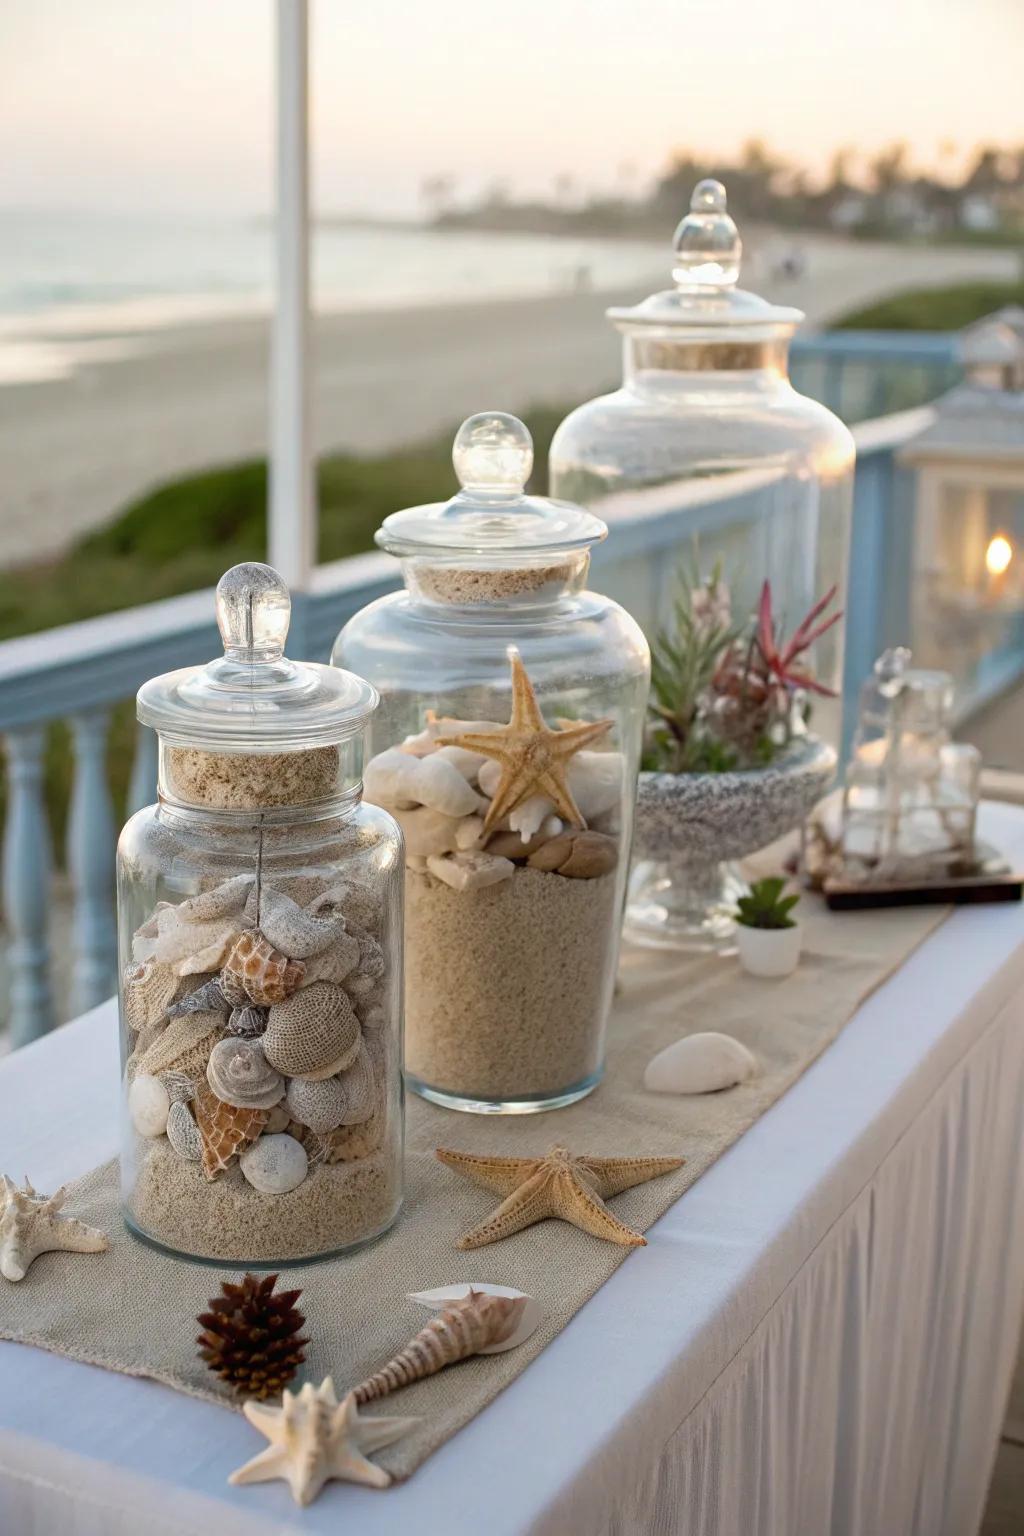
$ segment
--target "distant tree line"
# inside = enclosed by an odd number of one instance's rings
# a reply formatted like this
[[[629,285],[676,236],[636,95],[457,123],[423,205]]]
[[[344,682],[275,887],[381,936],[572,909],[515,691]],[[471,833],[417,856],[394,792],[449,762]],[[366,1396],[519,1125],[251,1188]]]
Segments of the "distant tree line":
[[[553,174],[550,197],[516,199],[507,181],[496,180],[480,194],[466,200],[455,177],[438,174],[425,178],[420,190],[427,215],[437,226],[600,234],[661,235],[683,215],[696,181],[714,175],[727,185],[730,209],[745,220],[804,229],[825,229],[858,236],[962,238],[1014,242],[1024,239],[1024,148],[980,147],[971,156],[966,170],[957,175],[951,168],[957,157],[955,145],[945,144],[939,152],[950,173],[931,175],[913,167],[906,144],[893,143],[858,168],[855,152],[843,147],[833,154],[826,177],[814,179],[806,169],[773,152],[762,140],[750,140],[735,159],[712,159],[681,148],[649,189],[639,188],[636,168],[626,163],[618,169],[614,191],[598,195],[585,194],[570,174]]]

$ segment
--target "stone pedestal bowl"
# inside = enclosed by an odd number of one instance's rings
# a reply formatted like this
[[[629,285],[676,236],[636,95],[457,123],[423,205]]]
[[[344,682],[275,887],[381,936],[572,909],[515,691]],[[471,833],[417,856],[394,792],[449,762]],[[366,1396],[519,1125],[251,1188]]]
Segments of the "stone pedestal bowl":
[[[837,760],[834,748],[814,738],[804,738],[765,768],[717,773],[640,773],[629,896],[624,931],[630,941],[664,948],[715,949],[728,947],[735,928],[730,911],[747,888],[733,865],[801,825],[834,780]]]

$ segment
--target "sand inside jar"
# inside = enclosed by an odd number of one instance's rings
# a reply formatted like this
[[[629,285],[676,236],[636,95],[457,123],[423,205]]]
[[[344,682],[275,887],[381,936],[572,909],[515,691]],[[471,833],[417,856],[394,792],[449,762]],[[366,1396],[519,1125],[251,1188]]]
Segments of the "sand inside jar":
[[[163,764],[168,791],[176,798],[192,805],[225,810],[238,810],[307,804],[329,798],[338,792],[341,767],[339,747],[330,746],[290,752],[262,754],[210,752],[196,748],[166,747]]]
[[[518,868],[509,879],[482,889],[458,893],[428,874],[406,872],[406,1067],[422,1083],[453,1093],[495,1100],[554,1094],[579,1083],[598,1070],[613,978],[616,874],[579,880],[528,868]]]
[[[135,1182],[126,1202],[128,1215],[142,1233],[171,1248],[206,1258],[264,1263],[322,1255],[374,1235],[394,1218],[400,1196],[392,1173],[396,1161],[390,1150],[350,1163],[314,1166],[295,1189],[282,1195],[264,1195],[248,1184],[236,1162],[212,1182],[205,1179],[200,1165],[182,1160],[163,1139],[152,1142],[140,1153]]]
[[[457,605],[472,605],[558,592],[578,576],[581,561],[577,557],[542,566],[473,567],[462,565],[425,565],[417,571],[415,579],[417,588],[423,596],[435,602]]]

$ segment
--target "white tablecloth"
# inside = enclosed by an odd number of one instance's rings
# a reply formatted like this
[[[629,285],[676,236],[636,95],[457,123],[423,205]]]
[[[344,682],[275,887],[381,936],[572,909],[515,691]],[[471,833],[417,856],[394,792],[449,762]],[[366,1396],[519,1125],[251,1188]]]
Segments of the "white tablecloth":
[[[543,1355],[492,1405],[401,1486],[382,1493],[334,1484],[305,1512],[293,1506],[283,1484],[231,1490],[225,1477],[262,1443],[241,1418],[158,1387],[11,1344],[0,1344],[0,1531],[5,1536],[266,1536],[273,1532],[503,1536],[966,1536],[977,1529],[999,1432],[1024,1301],[1024,1206],[1020,1198],[1024,1099],[1024,909],[1008,906],[961,909],[866,1003],[822,1059],[674,1207]],[[114,1016],[109,1005],[0,1064],[0,1168],[30,1175],[44,1189],[110,1155],[115,1143],[117,1072]],[[1024,861],[1024,812],[986,806],[983,832]]]

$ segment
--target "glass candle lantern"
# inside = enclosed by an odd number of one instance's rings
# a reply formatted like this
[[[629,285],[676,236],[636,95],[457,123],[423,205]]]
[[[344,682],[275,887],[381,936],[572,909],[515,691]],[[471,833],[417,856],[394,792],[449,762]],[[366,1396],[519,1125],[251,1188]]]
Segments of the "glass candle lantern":
[[[609,317],[623,335],[624,377],[621,389],[580,406],[562,422],[549,455],[551,491],[599,513],[610,524],[676,515],[678,561],[662,561],[659,619],[667,619],[680,572],[709,574],[719,561],[736,617],[755,611],[763,581],[771,583],[773,613],[789,634],[821,595],[835,584],[840,607],[845,589],[854,460],[854,444],[848,429],[823,406],[796,393],[787,376],[788,343],[802,315],[737,288],[742,246],[719,182],[701,181],[672,244],[674,287],[631,308],[611,309]],[[812,730],[833,747],[840,741],[843,634],[840,623],[815,647],[814,673],[836,696],[815,698]]]
[[[137,1235],[173,1253],[264,1268],[324,1256],[367,1242],[394,1222],[401,1200],[402,861],[400,832],[388,813],[360,801],[363,730],[378,700],[369,683],[334,668],[293,664],[282,655],[291,605],[281,577],[267,566],[247,563],[227,572],[217,589],[217,609],[225,655],[207,665],[155,677],[138,694],[138,717],[159,736],[159,802],[133,816],[117,848],[123,1081],[122,1190],[126,1222]]]
[[[649,669],[648,646],[634,621],[612,601],[584,589],[591,545],[606,535],[603,523],[582,509],[525,494],[533,457],[529,433],[516,418],[492,412],[469,419],[458,432],[452,459],[462,488],[450,501],[392,514],[377,535],[379,545],[401,558],[406,590],[371,603],[340,632],[333,659],[367,676],[381,693],[382,705],[370,727],[366,796],[391,810],[404,828],[406,857],[406,1079],[419,1094],[449,1107],[480,1112],[524,1112],[558,1107],[586,1095],[600,1078],[616,960]]]

